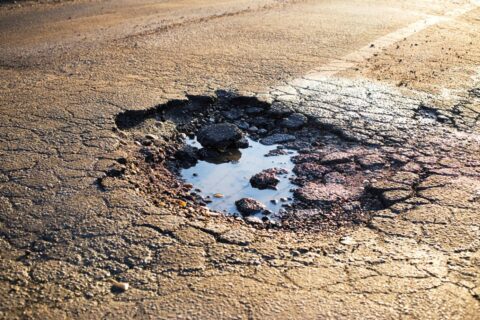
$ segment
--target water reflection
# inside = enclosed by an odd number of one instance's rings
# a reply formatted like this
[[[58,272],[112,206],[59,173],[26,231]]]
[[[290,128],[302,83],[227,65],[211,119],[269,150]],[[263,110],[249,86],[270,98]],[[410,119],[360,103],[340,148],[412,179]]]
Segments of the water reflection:
[[[294,165],[290,160],[297,152],[291,151],[287,154],[268,157],[264,156],[270,151],[276,149],[277,145],[266,146],[249,139],[250,147],[241,150],[235,149],[230,150],[216,158],[212,156],[199,161],[195,166],[181,170],[181,176],[187,182],[193,184],[195,189],[200,189],[199,194],[212,200],[208,205],[211,210],[222,211],[234,214],[238,213],[234,203],[238,198],[251,197],[265,204],[270,211],[278,213],[282,203],[280,199],[284,200],[292,197],[291,189],[295,187],[290,182],[289,178],[293,176],[292,171]],[[280,180],[276,190],[267,189],[261,190],[252,187],[249,181],[252,175],[269,168],[285,168],[289,174],[278,176]],[[201,147],[196,140],[191,139],[186,142],[193,147]],[[223,194],[223,198],[214,198],[215,193]],[[277,200],[276,204],[270,200]]]

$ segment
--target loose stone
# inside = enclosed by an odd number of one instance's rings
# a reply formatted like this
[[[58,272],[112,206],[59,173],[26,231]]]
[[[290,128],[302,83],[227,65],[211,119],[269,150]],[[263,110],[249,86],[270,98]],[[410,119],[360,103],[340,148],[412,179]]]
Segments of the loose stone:
[[[258,201],[254,199],[250,198],[243,198],[241,199],[236,201],[235,204],[237,208],[238,211],[244,215],[251,215],[262,212],[266,209],[266,206]]]
[[[277,174],[286,174],[287,172],[286,170],[282,169],[274,168],[270,168],[272,169],[268,169],[261,171],[262,172],[256,174],[251,177],[250,182],[253,187],[260,189],[275,189],[276,185],[280,182],[280,180],[277,176]]]
[[[122,293],[128,290],[129,288],[129,284],[127,283],[114,281],[111,288],[112,292],[117,293]]]
[[[146,133],[145,138],[152,140],[157,140],[159,139],[157,135],[151,134],[147,134]]]
[[[264,223],[262,219],[258,217],[254,216],[249,216],[245,218],[245,221],[252,224],[258,225],[262,225]]]
[[[300,113],[294,113],[289,116],[281,121],[281,126],[290,129],[298,129],[302,127],[308,122],[308,118],[304,115]]]
[[[222,114],[226,119],[231,120],[236,120],[240,118],[243,114],[241,110],[239,109],[230,109],[232,110],[224,111]]]
[[[198,142],[204,147],[207,148],[225,149],[234,145],[243,138],[243,133],[238,127],[233,124],[225,123],[220,124],[215,124],[204,127],[198,132],[197,137]]]

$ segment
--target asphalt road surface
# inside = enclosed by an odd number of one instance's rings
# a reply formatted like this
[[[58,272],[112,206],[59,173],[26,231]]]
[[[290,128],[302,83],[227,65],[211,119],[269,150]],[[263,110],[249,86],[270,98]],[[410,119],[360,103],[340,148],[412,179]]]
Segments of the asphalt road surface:
[[[78,0],[1,2],[0,11],[0,319],[173,319],[480,319],[480,5],[479,1],[421,0],[209,0],[119,1]],[[126,110],[141,110],[191,94],[210,95],[217,90],[227,90],[280,103],[288,103],[323,128],[404,161],[406,171],[421,172],[407,197],[394,198],[393,205],[372,214],[368,222],[321,232],[258,228],[242,221],[196,211],[195,207],[157,203],[139,187],[115,180],[108,188],[100,188],[97,181],[119,165],[118,158],[132,159],[140,147],[130,138],[137,133],[114,131],[116,115]]]

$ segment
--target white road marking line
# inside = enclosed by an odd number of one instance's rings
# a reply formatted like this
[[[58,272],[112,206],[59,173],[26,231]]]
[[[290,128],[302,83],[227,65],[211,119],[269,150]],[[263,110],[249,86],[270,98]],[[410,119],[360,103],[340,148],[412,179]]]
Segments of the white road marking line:
[[[320,80],[351,68],[389,46],[410,36],[438,23],[448,21],[476,9],[480,6],[480,0],[472,0],[470,3],[461,7],[451,11],[442,16],[430,16],[425,19],[420,20],[405,27],[377,39],[366,46],[356,51],[346,55],[339,59],[335,59],[324,65],[308,72],[305,77],[298,79],[292,80],[289,84],[293,86],[304,86],[308,80]]]

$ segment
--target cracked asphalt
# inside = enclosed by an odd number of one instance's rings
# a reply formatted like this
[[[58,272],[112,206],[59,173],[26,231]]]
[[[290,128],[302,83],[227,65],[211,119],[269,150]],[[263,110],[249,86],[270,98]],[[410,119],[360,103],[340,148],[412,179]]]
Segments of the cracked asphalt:
[[[330,1],[201,1],[88,1],[80,0],[60,2],[25,2],[0,4],[0,315],[1,319],[149,319],[191,318],[212,319],[480,319],[480,8],[475,1],[348,0]],[[394,156],[405,163],[404,171],[421,172],[410,197],[397,199],[391,207],[372,213],[368,223],[321,232],[305,230],[257,229],[241,221],[213,213],[189,212],[175,205],[159,206],[134,185],[114,184],[106,190],[98,187],[97,180],[119,165],[118,158],[130,159],[139,148],[132,140],[115,130],[115,117],[125,110],[143,110],[189,94],[211,95],[219,89],[290,105],[310,118],[319,128]],[[335,59],[340,60],[384,36],[430,16],[441,17],[467,5],[469,10],[379,48],[372,47],[372,55],[330,76],[310,72]]]

